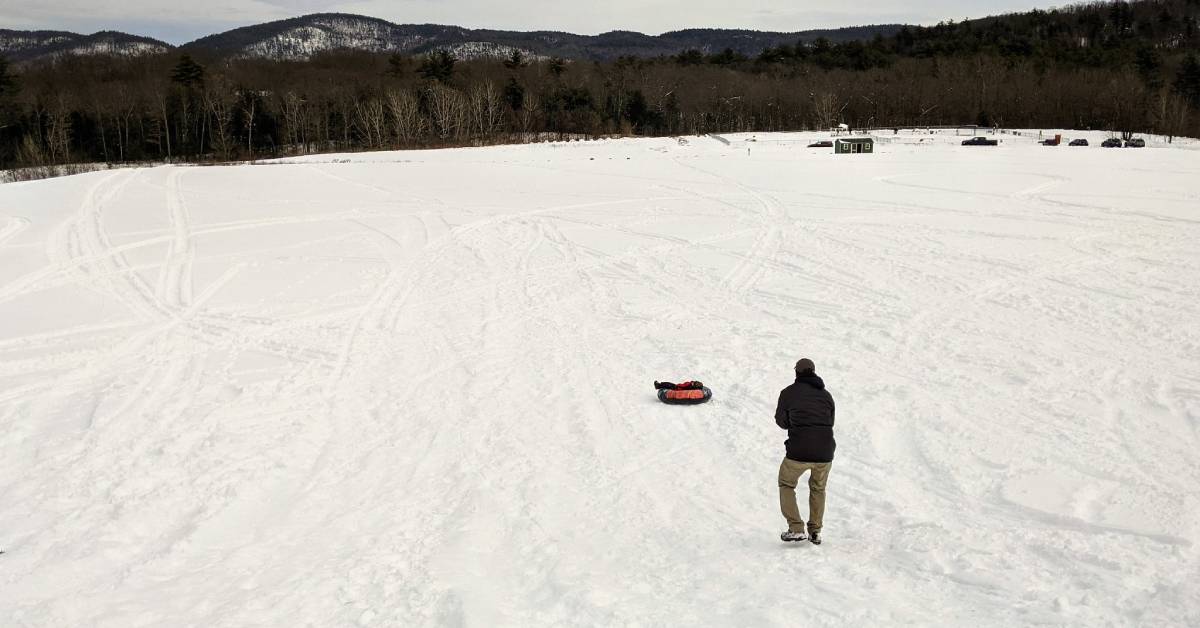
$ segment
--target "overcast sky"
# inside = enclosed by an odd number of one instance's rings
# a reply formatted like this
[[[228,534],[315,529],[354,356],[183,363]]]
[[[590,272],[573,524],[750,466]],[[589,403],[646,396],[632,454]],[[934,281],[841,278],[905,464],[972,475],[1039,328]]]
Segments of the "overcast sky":
[[[283,0],[1,0],[0,5],[0,28],[67,30],[89,34],[98,30],[118,30],[157,38],[176,44],[225,30],[315,12],[348,12],[382,18],[397,23],[431,23],[511,30],[559,30],[582,34],[595,34],[612,30],[633,30],[651,34],[691,27],[737,28],[783,31],[882,23],[907,23],[930,24],[945,19],[961,19],[1029,9],[1040,5],[1034,0],[705,0],[408,0],[351,0],[345,1]]]

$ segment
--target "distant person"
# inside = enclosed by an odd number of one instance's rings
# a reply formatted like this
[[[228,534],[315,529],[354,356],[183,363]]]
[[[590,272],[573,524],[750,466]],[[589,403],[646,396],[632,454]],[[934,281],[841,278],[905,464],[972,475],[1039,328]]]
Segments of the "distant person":
[[[788,524],[788,530],[782,533],[781,539],[786,542],[796,542],[808,539],[814,544],[820,545],[824,514],[826,484],[836,447],[833,432],[835,404],[822,379],[815,374],[815,366],[812,360],[804,357],[795,364],[796,381],[781,391],[775,415],[777,426],[788,431],[788,438],[785,443],[786,455],[781,464],[778,475],[779,498],[782,513]],[[805,523],[799,512],[795,492],[799,479],[805,472],[809,472],[809,518],[806,535]]]

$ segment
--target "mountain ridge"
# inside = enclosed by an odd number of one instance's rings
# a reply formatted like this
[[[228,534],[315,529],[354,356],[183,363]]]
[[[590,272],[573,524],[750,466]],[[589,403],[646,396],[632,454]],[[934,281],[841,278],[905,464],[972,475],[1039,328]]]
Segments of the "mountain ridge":
[[[168,52],[176,47],[165,42],[148,37],[110,30],[104,30],[86,34],[55,30],[22,30],[0,29],[0,54],[16,62],[70,55],[106,54],[120,56],[132,56]]]
[[[315,13],[213,33],[178,46],[150,38],[111,30],[87,35],[62,31],[32,31],[0,30],[0,52],[14,61],[27,61],[67,54],[101,54],[134,55],[177,51],[201,53],[225,57],[302,60],[323,52],[346,49],[382,53],[419,54],[445,49],[471,56],[507,56],[517,49],[528,56],[554,56],[579,60],[610,60],[622,56],[655,56],[675,54],[691,49],[714,53],[728,48],[750,56],[772,46],[826,38],[833,42],[870,39],[876,35],[889,36],[903,28],[898,24],[889,24],[784,32],[745,29],[689,28],[653,35],[627,30],[615,30],[595,35],[580,35],[559,30],[515,31],[492,29],[470,29],[458,26],[434,24],[397,24],[380,18],[346,13]]]

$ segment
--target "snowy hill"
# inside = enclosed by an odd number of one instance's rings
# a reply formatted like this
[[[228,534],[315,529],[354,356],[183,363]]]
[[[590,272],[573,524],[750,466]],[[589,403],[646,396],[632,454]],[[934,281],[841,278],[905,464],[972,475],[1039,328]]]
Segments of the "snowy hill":
[[[459,60],[468,60],[488,58],[495,59],[510,59],[515,52],[520,52],[524,60],[544,60],[549,58],[543,55],[539,55],[527,49],[523,49],[491,42],[478,42],[473,41],[447,45],[436,48],[445,50]]]
[[[296,59],[306,58],[317,52],[340,49],[353,49],[374,52],[405,52],[410,51],[432,40],[434,33],[420,28],[405,28],[380,19],[344,14],[319,14],[237,29],[229,32],[210,36],[191,43],[188,47],[214,50],[239,56]]]
[[[483,29],[475,30],[455,26],[398,24],[360,15],[326,13],[310,15],[236,29],[202,38],[184,46],[219,54],[282,59],[301,59],[322,51],[344,49],[414,54],[439,49],[462,50],[468,59],[486,56],[503,56],[517,48],[531,56],[557,56],[580,59],[613,59],[623,55],[653,56],[674,54],[687,49],[715,52],[729,47],[753,55],[768,47],[825,37],[833,41],[866,40],[878,34],[891,35],[900,29],[899,25],[865,26],[786,33],[720,29],[692,29],[653,36],[635,32],[617,31],[591,36],[546,31],[524,32]]]
[[[1035,131],[989,148],[960,147],[961,136],[887,133],[872,156],[805,148],[818,134],[653,139],[312,157],[258,165],[125,169],[0,188],[0,626],[664,626],[1200,626],[1200,252],[1200,144],[1184,141],[1133,149],[1080,148],[1038,146]],[[774,403],[798,356],[812,357],[837,401],[837,455],[830,474],[824,545],[783,545],[775,483],[785,435],[773,424]],[[700,378],[716,392],[708,405],[671,408],[654,400],[652,380]]]
[[[136,56],[166,52],[172,48],[169,44],[154,39],[110,31],[103,31],[88,35],[56,31],[20,31],[0,29],[0,54],[14,61],[23,61],[67,55],[93,55]]]
[[[378,53],[419,54],[441,49],[450,50],[464,59],[508,57],[516,49],[533,58],[559,56],[564,58],[610,60],[625,55],[653,57],[692,49],[711,54],[728,48],[754,55],[765,48],[823,37],[835,42],[868,39],[877,35],[892,35],[899,31],[901,25],[878,25],[790,32],[768,32],[732,29],[693,29],[671,32],[655,36],[623,30],[592,36],[550,31],[521,32],[426,24],[395,24],[378,18],[342,13],[320,13],[244,27],[204,37],[180,47],[186,50],[235,57],[301,60],[322,52],[347,49]],[[0,53],[17,62],[68,54],[142,55],[174,51],[175,47],[159,40],[108,31],[87,35],[56,31],[21,31],[0,29]]]

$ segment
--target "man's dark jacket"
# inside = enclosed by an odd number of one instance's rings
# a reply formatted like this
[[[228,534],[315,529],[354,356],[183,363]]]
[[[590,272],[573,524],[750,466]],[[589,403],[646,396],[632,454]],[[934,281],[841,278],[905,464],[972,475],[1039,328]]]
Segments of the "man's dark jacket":
[[[833,434],[835,407],[833,399],[821,378],[810,372],[796,376],[796,382],[781,391],[775,416],[776,424],[783,429],[787,429],[789,438],[786,442],[786,457],[794,461],[819,463],[832,462],[836,446]]]

